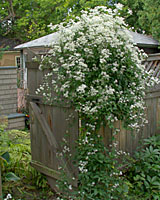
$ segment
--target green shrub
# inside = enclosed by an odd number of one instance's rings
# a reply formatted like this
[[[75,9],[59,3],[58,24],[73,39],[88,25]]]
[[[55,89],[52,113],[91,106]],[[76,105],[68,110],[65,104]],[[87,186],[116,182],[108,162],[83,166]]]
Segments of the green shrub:
[[[33,190],[38,191],[36,190],[41,190],[42,192],[40,193],[45,193],[49,188],[47,182],[46,177],[35,170],[30,164],[31,159],[30,140],[30,136],[29,132],[17,130],[14,130],[4,131],[4,129],[1,129],[0,134],[0,152],[3,156],[7,162],[0,162],[2,169],[3,196],[4,195],[5,196],[9,193],[13,195],[13,196],[18,194],[16,194],[16,190],[20,192],[20,196],[25,197],[25,191],[29,192]],[[38,197],[35,198],[39,199]]]
[[[152,199],[159,200],[160,198],[160,135],[156,136],[153,136],[148,139],[145,139],[144,142],[145,148],[137,152],[136,153],[134,159],[135,157],[134,163],[133,161],[132,166],[127,173],[127,178],[130,182],[132,185],[131,194],[133,194],[133,196],[140,198],[138,199],[143,199],[147,200]]]
[[[101,136],[94,134],[87,134],[89,135],[82,136],[79,140],[78,153],[77,158],[79,163],[78,168],[79,166],[79,179],[80,183],[78,188],[79,192],[80,199],[96,200],[109,199],[119,200],[120,199],[127,199],[128,189],[129,189],[127,183],[123,177],[122,171],[120,169],[121,164],[117,161],[119,157],[118,153],[114,146],[110,149],[106,148],[103,143]]]
[[[117,151],[115,147],[116,146],[115,142],[110,148],[106,148],[103,143],[101,135],[95,134],[91,134],[87,132],[86,134],[82,134],[78,141],[77,149],[77,153],[75,157],[75,162],[78,169],[78,188],[73,190],[68,177],[63,173],[62,181],[58,181],[58,186],[61,191],[65,192],[66,196],[63,196],[62,200],[63,199],[86,200],[108,200],[112,199],[116,200],[123,199],[123,200],[128,199],[128,193],[130,185],[129,181],[124,177],[120,167],[124,164],[123,162],[119,163],[118,161],[125,153],[121,151]],[[64,150],[69,148],[68,146],[64,146]],[[68,151],[70,154],[69,150]]]

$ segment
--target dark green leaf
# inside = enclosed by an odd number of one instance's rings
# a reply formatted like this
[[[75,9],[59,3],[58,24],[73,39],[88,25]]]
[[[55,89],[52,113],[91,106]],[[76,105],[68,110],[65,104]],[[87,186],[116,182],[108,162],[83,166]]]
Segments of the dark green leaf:
[[[5,177],[7,181],[19,181],[21,179],[13,173],[12,172],[8,172],[10,173],[7,173]]]
[[[9,152],[6,152],[1,155],[3,159],[5,159],[8,163],[10,161],[10,157]]]

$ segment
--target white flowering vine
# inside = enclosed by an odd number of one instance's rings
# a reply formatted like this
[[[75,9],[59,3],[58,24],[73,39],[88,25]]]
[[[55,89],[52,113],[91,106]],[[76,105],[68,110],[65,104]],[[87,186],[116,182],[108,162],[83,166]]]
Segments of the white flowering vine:
[[[43,83],[37,91],[37,93],[41,93],[47,103],[53,104],[58,98],[60,96],[71,103],[79,113],[80,117],[87,120],[86,126],[92,131],[98,130],[101,125],[105,122],[112,126],[115,121],[121,120],[131,128],[139,130],[139,120],[143,125],[145,122],[144,113],[145,105],[144,100],[146,88],[154,85],[158,81],[151,77],[151,75],[145,71],[145,67],[142,63],[146,56],[144,52],[134,45],[132,37],[129,32],[123,18],[119,17],[117,9],[123,7],[118,4],[116,9],[112,10],[105,7],[97,7],[88,11],[82,11],[81,17],[76,17],[75,20],[70,20],[68,24],[62,23],[52,27],[52,29],[57,28],[59,37],[56,44],[53,45],[49,54],[43,57],[41,62],[40,69],[49,69],[50,71],[46,76]]]
[[[144,99],[147,88],[154,86],[158,81],[145,71],[145,67],[141,62],[146,58],[146,54],[141,50],[136,47],[124,21],[118,14],[118,9],[122,9],[122,5],[117,4],[116,9],[112,10],[105,7],[97,7],[88,11],[82,11],[81,17],[75,17],[75,20],[71,20],[67,23],[62,23],[56,26],[50,27],[53,29],[57,28],[57,34],[59,38],[56,43],[51,48],[49,54],[42,57],[42,61],[40,65],[40,70],[48,69],[49,73],[45,76],[43,84],[37,89],[37,93],[42,95],[47,104],[55,104],[55,101],[69,103],[73,106],[78,113],[81,120],[81,133],[78,141],[76,161],[79,172],[78,176],[79,182],[78,190],[71,195],[72,186],[66,180],[61,182],[63,188],[71,196],[65,199],[77,199],[81,200],[88,199],[123,199],[127,196],[128,186],[123,180],[121,171],[117,169],[117,156],[121,156],[123,152],[110,151],[103,145],[102,138],[96,134],[102,125],[107,123],[113,129],[115,121],[122,120],[124,124],[132,129],[138,130],[146,121],[144,115],[145,104]],[[67,146],[65,146],[62,155],[70,152]]]

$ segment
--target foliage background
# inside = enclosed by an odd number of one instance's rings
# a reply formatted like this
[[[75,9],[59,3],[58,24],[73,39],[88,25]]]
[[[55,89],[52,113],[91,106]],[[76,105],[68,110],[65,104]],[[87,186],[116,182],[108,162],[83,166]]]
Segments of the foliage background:
[[[39,37],[51,33],[51,31],[48,26],[50,23],[57,24],[61,22],[70,18],[74,18],[74,16],[80,16],[81,10],[86,9],[94,8],[96,6],[107,6],[115,8],[115,3],[122,3],[124,6],[123,10],[121,14],[125,19],[126,23],[128,24],[136,30],[142,33],[144,30],[147,34],[151,35],[157,39],[160,39],[160,7],[159,0],[134,0],[136,1],[128,0],[71,0],[22,0],[2,0],[0,3],[0,35],[6,37],[10,37],[18,39],[22,42],[28,41]]]

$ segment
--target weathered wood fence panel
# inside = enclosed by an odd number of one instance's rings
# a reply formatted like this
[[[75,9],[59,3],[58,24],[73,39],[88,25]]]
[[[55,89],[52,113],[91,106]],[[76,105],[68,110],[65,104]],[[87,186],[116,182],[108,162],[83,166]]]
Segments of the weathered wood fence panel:
[[[63,138],[67,140],[68,146],[72,155],[74,154],[75,142],[78,136],[78,116],[74,109],[66,105],[62,106],[56,106],[44,105],[41,98],[35,95],[35,91],[42,81],[43,75],[48,72],[43,72],[38,70],[38,64],[34,63],[27,64],[28,72],[28,90],[29,92],[28,99],[30,111],[31,131],[31,142],[32,160],[31,165],[41,172],[45,174],[52,188],[56,189],[55,184],[56,186],[56,180],[60,178],[60,175],[57,168],[64,165],[67,173],[71,177],[76,177],[77,172],[75,168],[71,162],[67,160],[63,157],[59,156],[59,153],[63,152],[62,146]],[[72,183],[75,187],[77,185],[76,181],[72,181]],[[72,118],[70,117],[72,114]]]
[[[115,123],[115,128],[119,128],[121,130],[120,131],[115,137],[116,139],[117,140],[112,142],[117,142],[117,148],[120,150],[131,153],[131,154],[136,150],[139,145],[139,143],[142,139],[143,138],[147,138],[156,134],[160,133],[160,87],[159,90],[153,90],[147,94],[146,99],[146,115],[148,122],[141,130],[139,133],[129,131],[124,129],[121,122],[119,122]],[[105,144],[110,144],[111,139],[113,136],[113,130],[108,128],[107,126],[101,128],[100,133],[103,136]]]
[[[8,66],[6,67],[2,66],[4,67],[0,67],[0,115],[4,115],[6,116],[8,120],[8,124],[7,129],[24,129],[25,127],[25,115],[23,114],[16,113],[17,111],[17,67],[13,66]]]
[[[49,106],[37,103],[30,102],[31,118],[31,142],[32,156],[32,160],[31,164],[36,168],[43,173],[45,172],[48,177],[52,177],[52,181],[50,180],[51,185],[54,189],[55,181],[59,176],[58,167],[65,166],[67,174],[71,177],[76,177],[76,171],[72,164],[68,160],[56,154],[63,152],[61,145],[64,137],[68,142],[68,146],[72,152],[70,152],[73,156],[75,143],[73,142],[77,139],[78,129],[78,118],[77,113],[75,113],[73,109],[60,107]],[[70,114],[74,115],[74,119],[68,120]],[[74,182],[71,184],[76,185],[76,183]]]
[[[0,67],[0,110],[1,114],[7,114],[16,113],[17,105],[17,68],[13,66],[9,67]]]
[[[28,70],[28,89],[29,93],[28,98],[28,102],[30,102],[31,130],[31,138],[32,160],[32,165],[40,171],[45,174],[46,174],[51,185],[55,188],[55,180],[59,178],[59,174],[57,170],[59,165],[67,165],[66,169],[71,176],[76,176],[76,171],[73,166],[72,163],[68,163],[65,159],[58,159],[56,155],[57,151],[62,151],[61,146],[62,138],[64,138],[67,131],[69,136],[68,140],[72,153],[74,153],[74,147],[76,138],[77,140],[79,123],[78,122],[78,115],[73,108],[65,106],[61,106],[56,105],[54,106],[44,105],[41,97],[35,95],[35,91],[39,86],[42,82],[43,75],[48,72],[44,72],[38,70],[38,63],[33,62],[26,63]],[[124,129],[121,121],[115,123],[115,127],[120,129],[120,133],[116,135],[116,140],[118,144],[117,148],[120,150],[131,153],[132,154],[136,149],[138,145],[139,147],[139,142],[142,138],[146,138],[160,132],[160,85],[158,85],[148,92],[146,98],[146,115],[148,120],[148,124],[138,133],[132,133],[129,131]],[[108,145],[112,143],[113,134],[113,130],[107,126],[101,127],[100,134],[103,136],[105,144]],[[155,77],[159,73],[159,69],[160,65],[159,62],[153,63],[154,59],[152,55],[152,60],[150,57],[145,63],[147,70],[150,70],[154,63],[154,70],[156,70]],[[73,114],[74,118],[73,122],[67,120],[70,114]],[[75,185],[77,183],[72,183]]]

